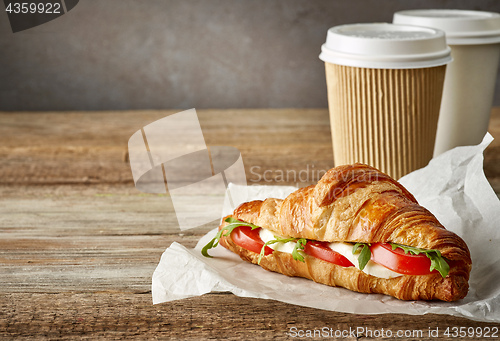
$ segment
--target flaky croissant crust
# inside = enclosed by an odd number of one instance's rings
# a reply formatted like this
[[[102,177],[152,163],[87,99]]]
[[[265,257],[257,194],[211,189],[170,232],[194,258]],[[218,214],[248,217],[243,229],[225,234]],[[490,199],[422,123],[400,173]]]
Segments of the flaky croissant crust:
[[[448,301],[463,298],[467,294],[471,260],[468,248],[464,241],[454,233],[445,229],[429,211],[419,205],[415,199],[401,184],[374,168],[363,164],[354,164],[334,168],[328,171],[317,184],[297,190],[283,200],[270,198],[263,201],[254,201],[242,204],[233,213],[231,217],[263,227],[283,236],[331,242],[361,242],[365,243],[390,242],[422,248],[439,250],[444,257],[450,260],[450,272],[444,280],[437,274],[422,276],[403,276],[392,279],[382,279],[367,275],[355,268],[345,268],[321,261],[323,268],[330,270],[330,276],[323,273],[316,278],[310,274],[318,271],[309,265],[320,261],[312,257],[306,257],[310,260],[303,263],[293,260],[290,255],[276,252],[263,258],[260,265],[266,269],[283,273],[288,275],[304,277],[329,285],[346,287],[351,290],[363,292],[380,292],[402,299],[439,299]],[[220,243],[240,255],[243,259],[256,263],[256,255],[232,243],[230,237],[223,237]]]
[[[304,262],[294,260],[291,254],[275,251],[261,259],[260,266],[267,270],[277,272],[289,276],[307,278],[319,283],[335,287],[341,287],[363,293],[378,293],[392,296],[402,300],[431,300],[454,301],[464,298],[468,291],[468,273],[465,273],[463,268],[453,266],[448,276],[443,279],[439,273],[417,276],[405,275],[390,279],[380,278],[368,275],[354,267],[343,267],[304,254]],[[238,255],[244,260],[257,265],[259,254],[240,247],[233,242],[230,236],[221,238],[220,244]]]

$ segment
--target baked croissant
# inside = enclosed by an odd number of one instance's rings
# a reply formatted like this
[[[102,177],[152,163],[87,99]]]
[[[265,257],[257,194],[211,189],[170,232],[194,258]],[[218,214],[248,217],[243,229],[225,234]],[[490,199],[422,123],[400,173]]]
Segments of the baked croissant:
[[[383,278],[361,271],[359,266],[342,266],[302,253],[302,261],[297,260],[290,252],[273,251],[265,255],[252,251],[235,244],[232,233],[221,234],[219,241],[221,245],[239,255],[244,260],[259,265],[264,269],[292,276],[304,277],[326,285],[340,287],[363,293],[382,293],[403,300],[434,300],[453,301],[464,298],[467,294],[471,260],[469,251],[465,242],[453,232],[446,230],[430,212],[418,204],[416,200],[401,184],[374,168],[363,164],[356,164],[336,167],[328,171],[317,184],[296,190],[283,200],[270,198],[263,201],[258,200],[242,204],[228,217],[264,228],[279,236],[310,241],[339,242],[343,245],[389,243],[427,250],[432,250],[445,259],[449,269],[445,275],[435,270],[423,275],[399,274],[391,278]],[[228,225],[225,218],[219,230]]]

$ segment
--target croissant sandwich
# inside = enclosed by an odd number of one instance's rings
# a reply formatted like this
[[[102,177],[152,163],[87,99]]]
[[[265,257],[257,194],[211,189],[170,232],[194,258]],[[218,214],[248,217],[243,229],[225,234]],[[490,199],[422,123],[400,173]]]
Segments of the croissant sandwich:
[[[430,212],[418,204],[414,197],[398,182],[374,168],[360,163],[333,168],[326,173],[317,184],[296,190],[283,200],[270,198],[263,201],[258,200],[242,204],[231,215],[224,218],[216,237],[203,248],[202,253],[208,257],[208,250],[220,244],[240,256],[243,260],[259,265],[264,269],[290,276],[304,277],[329,286],[340,287],[363,293],[377,293],[389,295],[402,300],[434,300],[453,301],[461,299],[467,295],[469,274],[471,269],[471,257],[466,243],[454,233],[445,229]]]

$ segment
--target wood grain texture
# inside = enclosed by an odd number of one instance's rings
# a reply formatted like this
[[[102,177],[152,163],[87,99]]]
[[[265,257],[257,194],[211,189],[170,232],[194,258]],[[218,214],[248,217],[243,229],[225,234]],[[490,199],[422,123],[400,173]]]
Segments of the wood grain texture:
[[[400,340],[429,340],[429,329],[440,329],[440,340],[457,340],[443,335],[446,327],[490,327],[494,324],[475,322],[450,316],[430,315],[419,316],[387,314],[375,315],[359,315],[331,312],[286,304],[277,301],[235,297],[231,294],[211,294],[152,306],[149,293],[94,292],[93,293],[68,293],[52,294],[40,293],[6,294],[0,302],[0,337],[22,339],[36,338],[37,339],[146,339],[199,340],[213,339],[226,340],[279,340],[294,339],[290,336],[299,330],[320,330],[324,328],[335,337],[335,331],[363,329],[357,333],[328,339],[349,340],[394,340],[394,337],[368,337],[376,330],[389,330],[395,334],[399,331],[411,333],[408,337],[396,338]],[[326,339],[316,337],[306,339]],[[469,338],[474,341],[482,338]]]
[[[426,330],[430,327],[475,326],[500,326],[445,316],[359,315],[330,312],[294,306],[274,301],[240,298],[230,294],[213,294],[152,306],[150,293],[151,277],[163,251],[174,241],[192,248],[203,233],[216,226],[216,222],[193,230],[179,231],[169,195],[142,194],[134,188],[127,158],[127,140],[141,126],[177,111],[133,111],[135,112],[0,113],[0,338],[5,339],[191,339],[285,339],[291,326],[301,329],[359,327]],[[333,162],[328,114],[326,109],[283,110],[198,110],[207,145],[231,145],[242,151],[249,184],[298,184],[304,186],[318,181],[318,171],[332,168]],[[484,170],[498,195],[500,191],[500,108],[495,108],[489,130],[496,139],[486,151]]]
[[[0,113],[0,177],[0,184],[110,184],[123,183],[132,184],[132,177],[127,155],[127,143],[132,134],[145,125],[178,111],[160,111],[83,113],[79,112],[61,113]],[[308,168],[327,170],[333,167],[333,161],[328,112],[324,109],[296,109],[250,110],[198,110],[198,117],[208,146],[224,145],[236,147],[241,151],[249,183],[273,182],[280,175],[275,171],[300,170]],[[288,177],[279,183],[290,184],[299,182],[297,178]],[[267,169],[267,177],[263,177]]]

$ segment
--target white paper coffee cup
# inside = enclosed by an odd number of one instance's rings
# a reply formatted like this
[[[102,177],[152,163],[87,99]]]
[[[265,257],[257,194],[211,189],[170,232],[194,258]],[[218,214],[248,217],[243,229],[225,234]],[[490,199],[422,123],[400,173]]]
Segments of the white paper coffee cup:
[[[479,144],[487,131],[494,94],[497,73],[500,56],[500,14],[489,12],[458,10],[431,9],[427,10],[412,10],[395,12],[393,23],[437,28],[445,31],[447,42],[452,51],[453,61],[447,68],[441,108],[435,146],[434,157],[457,146]]]
[[[325,63],[328,93],[328,98],[335,165],[359,162],[368,164],[377,168],[397,179],[414,170],[425,166],[432,158],[446,65],[451,61],[450,51],[445,42],[444,32],[435,29],[383,23],[343,25],[329,29],[326,42],[322,47],[320,57]]]

